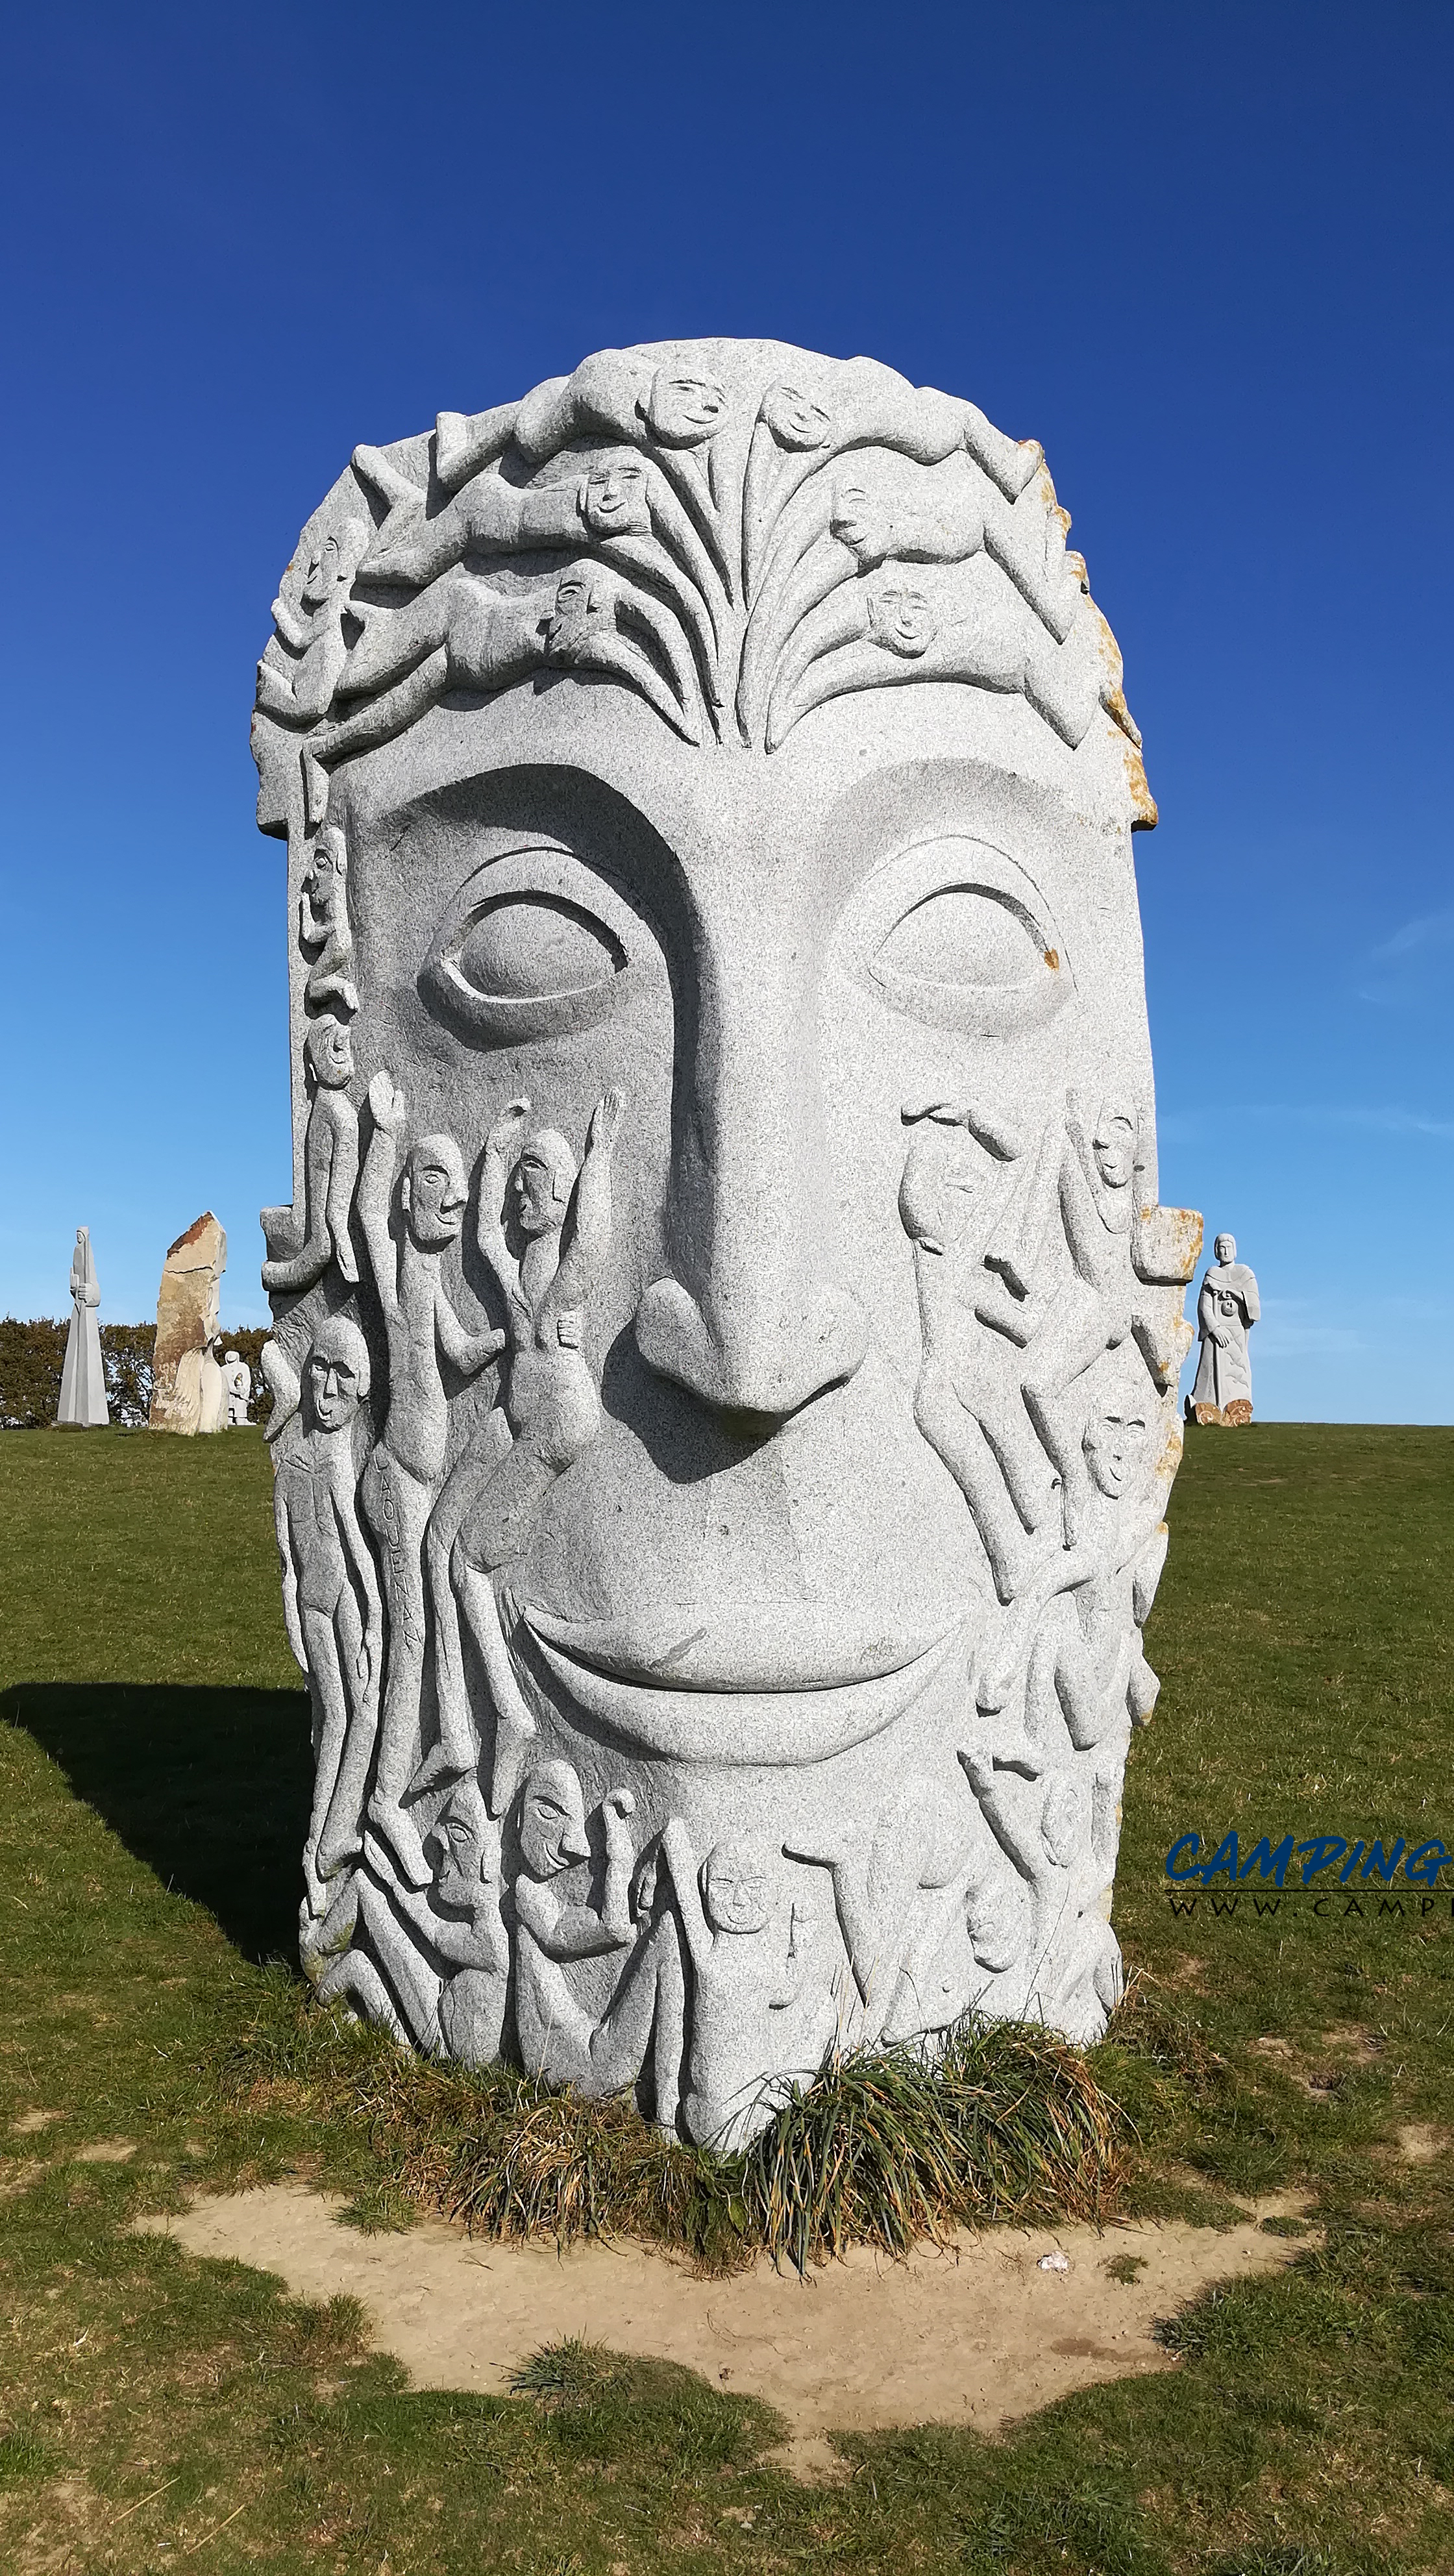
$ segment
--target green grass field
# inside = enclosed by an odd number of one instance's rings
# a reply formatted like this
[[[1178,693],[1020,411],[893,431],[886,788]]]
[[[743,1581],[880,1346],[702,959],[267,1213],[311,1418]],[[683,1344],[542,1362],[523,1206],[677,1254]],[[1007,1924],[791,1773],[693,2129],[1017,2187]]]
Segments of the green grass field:
[[[1149,1638],[1163,1698],[1129,1775],[1116,1915],[1136,1988],[1095,2069],[1135,2126],[1129,2207],[1214,2218],[1272,2187],[1304,2191],[1322,2236],[1286,2272],[1216,2292],[1168,2324],[1180,2369],[1074,2396],[997,2443],[950,2428],[846,2440],[847,2484],[803,2490],[763,2459],[775,2431],[763,2409],[662,2364],[541,2365],[539,2394],[504,2400],[408,2392],[396,2363],[365,2354],[356,2311],[291,2302],[270,2278],[124,2231],[198,2186],[299,2170],[352,2194],[373,2223],[408,2220],[379,2044],[303,2007],[289,1970],[308,1773],[306,1703],[282,1635],[264,1444],[254,1433],[194,1444],[137,1434],[14,1434],[0,1441],[0,1960],[5,2008],[0,2030],[0,2565],[26,2570],[266,2569],[655,2576],[710,2569],[1106,2571],[1106,2576],[1352,2576],[1454,2568],[1454,2193],[1441,2131],[1454,2122],[1451,1887],[1322,1880],[1271,1911],[1271,1888],[1167,1892],[1161,1861],[1176,1836],[1340,1835],[1454,1841],[1449,1755],[1454,1431],[1261,1426],[1194,1436],[1172,1503],[1173,1551]],[[126,2163],[77,2159],[110,2138],[139,2142]]]

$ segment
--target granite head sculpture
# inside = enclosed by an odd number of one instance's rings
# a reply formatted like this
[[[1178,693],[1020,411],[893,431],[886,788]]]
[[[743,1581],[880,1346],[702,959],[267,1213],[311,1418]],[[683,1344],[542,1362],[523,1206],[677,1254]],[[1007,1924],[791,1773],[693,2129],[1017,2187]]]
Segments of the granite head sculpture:
[[[445,1252],[450,1292],[426,1351],[450,1416],[424,1555],[442,1669],[459,1653],[468,1737],[428,1653],[410,1648],[419,1830],[469,1765],[498,1818],[542,1765],[567,1765],[588,1815],[629,1780],[638,1855],[674,1818],[717,1866],[724,1920],[752,1897],[769,1947],[818,1891],[830,1924],[796,2004],[769,2016],[778,2074],[821,2047],[844,1981],[846,1880],[786,1859],[846,1815],[868,1833],[890,1783],[921,1774],[964,1850],[956,1902],[925,1894],[917,1937],[950,1945],[938,1986],[962,2012],[985,1984],[963,1892],[998,1847],[958,1756],[1005,1676],[1010,1725],[1040,1627],[1096,1569],[1069,1508],[1107,1351],[1130,1354],[1156,1465],[1151,1501],[1124,1475],[1130,1524],[1105,1546],[1150,1545],[1177,1457],[1173,1396],[1200,1220],[1157,1206],[1153,1096],[1131,834],[1156,820],[1115,651],[1037,444],[1007,439],[975,408],[863,359],[840,362],[764,341],[604,351],[523,399],[355,457],[301,538],[290,588],[310,599],[370,520],[340,628],[345,654],[327,709],[304,721],[286,627],[267,646],[255,725],[262,829],[287,838],[295,920],[321,833],[338,836],[360,1096],[381,1071],[401,1088],[409,1137],[392,1222]],[[335,1267],[296,1301],[276,1297],[278,1337],[306,1343],[312,1309],[345,1304],[371,1340],[378,1421],[388,1396],[378,1299]],[[292,961],[296,1194],[307,1166],[308,952]],[[609,2015],[620,1955],[562,1969],[580,2011]],[[520,1235],[549,1240],[548,1276],[511,1267]],[[561,1860],[590,1876],[575,1798]],[[492,1326],[507,1345],[490,1380],[470,1355]]]

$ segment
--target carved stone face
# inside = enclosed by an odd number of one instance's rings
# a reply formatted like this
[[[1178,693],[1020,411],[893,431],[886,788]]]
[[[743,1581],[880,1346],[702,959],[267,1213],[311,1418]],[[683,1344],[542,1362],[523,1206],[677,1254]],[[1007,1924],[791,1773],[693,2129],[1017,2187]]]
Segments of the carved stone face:
[[[770,388],[762,401],[761,416],[779,446],[794,452],[809,452],[824,446],[832,432],[828,413],[797,388],[784,384]]]
[[[467,1197],[464,1170],[459,1148],[450,1136],[426,1136],[410,1153],[404,1183],[404,1204],[412,1240],[422,1249],[438,1250],[459,1238]]]
[[[708,1921],[716,1931],[744,1935],[762,1930],[770,1912],[769,1873],[767,1859],[760,1847],[746,1840],[717,1846],[709,1855],[702,1872],[703,1902]]]
[[[881,502],[876,501],[863,484],[847,482],[840,485],[835,494],[830,532],[864,561],[880,561],[887,549],[889,534],[889,513]]]
[[[499,1885],[499,1831],[489,1817],[477,1785],[467,1781],[456,1788],[434,1826],[432,1836],[438,1856],[436,1884],[441,1899],[464,1908],[480,1904],[483,1889]]]
[[[515,1220],[522,1234],[531,1237],[542,1235],[560,1227],[569,1199],[575,1161],[564,1139],[547,1131],[531,1139],[518,1160],[511,1181]]]
[[[519,1832],[520,1852],[527,1870],[539,1879],[557,1875],[589,1857],[583,1796],[579,1778],[567,1763],[548,1762],[537,1765],[529,1774],[522,1796]]]
[[[1236,1261],[1236,1240],[1231,1234],[1220,1234],[1215,1238],[1214,1251],[1216,1262],[1226,1265]]]
[[[308,1381],[314,1421],[322,1431],[333,1432],[342,1429],[352,1421],[359,1407],[358,1374],[344,1357],[332,1356],[315,1345],[308,1362]]]
[[[650,522],[645,466],[634,461],[614,458],[593,469],[586,479],[585,494],[587,524],[605,535],[649,532]]]
[[[508,1101],[530,1104],[498,1165],[496,1219],[530,1301],[548,1270],[567,1164],[580,1175],[558,1310],[500,1361],[500,1391],[441,1380],[438,1475],[480,1468],[453,1559],[462,1617],[488,1577],[500,1620],[463,1658],[474,1731],[491,1762],[508,1679],[535,1732],[519,1845],[541,1876],[584,1854],[584,1809],[629,1783],[638,1851],[680,1817],[718,1928],[756,1929],[781,1900],[824,1907],[823,1977],[850,1976],[811,1852],[848,1819],[870,1836],[902,1779],[922,1773],[950,1818],[981,1824],[958,1753],[977,1733],[969,1674],[1033,1646],[1027,1572],[1067,1546],[1085,1487],[1120,1493],[1174,1400],[1178,1273],[1143,1257],[1139,1209],[1113,1234],[1106,1192],[1127,1189],[1139,1134],[1153,1201],[1156,1139],[1130,829],[1154,819],[1110,635],[1084,588],[1039,451],[998,436],[972,407],[878,368],[757,342],[715,342],[600,355],[521,405],[514,444],[486,418],[451,557],[433,431],[388,452],[419,508],[391,499],[391,602],[369,590],[369,634],[326,721],[309,734],[260,718],[264,823],[289,832],[294,904],[320,829],[345,834],[359,1079],[388,1070],[408,1104],[410,1233],[446,1251],[439,1273],[464,1329],[479,1334],[504,1312],[476,1223],[485,1140]],[[1107,1347],[1148,1369],[1140,1420],[1088,1421]],[[614,1092],[626,1102],[609,1162],[591,1124]],[[652,537],[617,547],[606,529],[630,527],[649,487]],[[540,535],[556,492],[569,522],[569,553]],[[911,525],[914,558],[856,562]],[[356,466],[324,507],[340,519],[360,507]],[[430,1745],[430,1614],[418,1760]],[[547,1128],[566,1160],[531,1160]]]
[[[1102,1109],[1093,1142],[1093,1152],[1102,1181],[1108,1188],[1121,1189],[1132,1179],[1136,1144],[1136,1121],[1127,1111],[1108,1103]]]
[[[317,1081],[326,1088],[335,1089],[352,1082],[355,1071],[350,1030],[347,1024],[328,1017],[310,1023],[305,1044],[305,1051]]]
[[[1084,1435],[1083,1450],[1094,1483],[1103,1495],[1114,1501],[1139,1490],[1145,1478],[1151,1443],[1151,1415],[1149,1405],[1136,1405],[1124,1399],[1092,1415]]]
[[[926,652],[934,637],[936,624],[932,603],[922,590],[889,582],[870,592],[869,611],[873,634],[886,649],[905,658],[916,658]]]
[[[659,440],[671,445],[692,445],[712,435],[720,423],[726,403],[723,388],[714,378],[662,369],[653,382],[648,412],[650,426]]]

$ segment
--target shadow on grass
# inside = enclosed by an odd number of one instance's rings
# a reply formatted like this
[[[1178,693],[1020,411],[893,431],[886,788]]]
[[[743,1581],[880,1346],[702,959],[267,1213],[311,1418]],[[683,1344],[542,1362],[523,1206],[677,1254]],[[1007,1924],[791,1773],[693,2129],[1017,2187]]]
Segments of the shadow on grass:
[[[54,1684],[19,1685],[0,1694],[0,1717],[23,1728],[61,1769],[71,1787],[168,1888],[208,1908],[229,1940],[250,1960],[295,1955],[302,1852],[312,1791],[308,1701],[305,1692],[206,1687]]]

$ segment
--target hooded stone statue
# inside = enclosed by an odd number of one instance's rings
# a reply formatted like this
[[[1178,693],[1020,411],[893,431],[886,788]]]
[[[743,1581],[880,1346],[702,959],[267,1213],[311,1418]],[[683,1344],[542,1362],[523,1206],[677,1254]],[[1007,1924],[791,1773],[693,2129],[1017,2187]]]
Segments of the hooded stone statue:
[[[109,1421],[98,1321],[99,1293],[88,1227],[78,1227],[70,1278],[72,1313],[67,1340],[57,1421],[61,1427],[105,1427]]]

